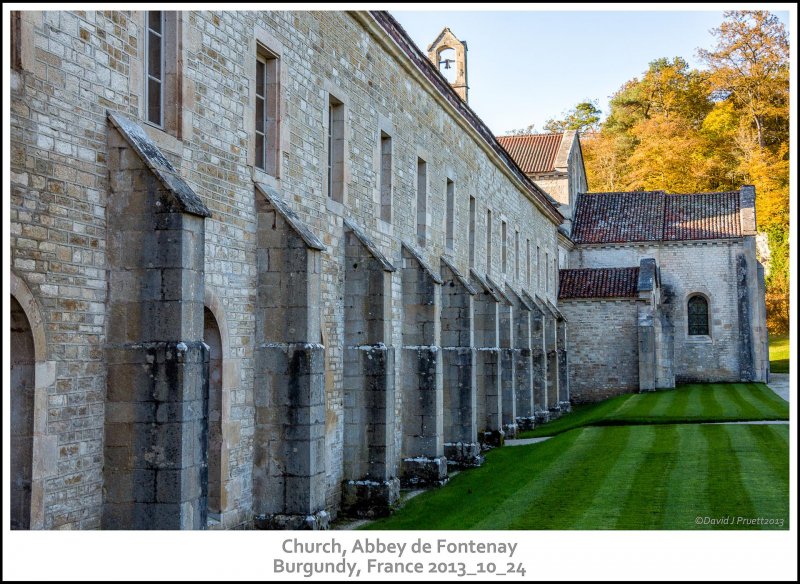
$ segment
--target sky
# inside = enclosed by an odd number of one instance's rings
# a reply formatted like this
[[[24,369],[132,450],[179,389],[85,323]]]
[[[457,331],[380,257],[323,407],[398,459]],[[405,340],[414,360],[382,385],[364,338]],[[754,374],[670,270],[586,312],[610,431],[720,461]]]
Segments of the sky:
[[[642,75],[651,61],[661,57],[682,57],[693,67],[703,67],[695,55],[698,47],[711,49],[716,42],[709,31],[723,21],[722,11],[516,11],[512,11],[410,11],[395,9],[390,11],[424,53],[445,26],[468,45],[467,60],[470,105],[496,135],[532,124],[541,132],[547,119],[558,117],[585,99],[596,100],[605,117],[608,111],[608,99],[628,80]],[[776,14],[789,29],[789,12],[774,10]]]

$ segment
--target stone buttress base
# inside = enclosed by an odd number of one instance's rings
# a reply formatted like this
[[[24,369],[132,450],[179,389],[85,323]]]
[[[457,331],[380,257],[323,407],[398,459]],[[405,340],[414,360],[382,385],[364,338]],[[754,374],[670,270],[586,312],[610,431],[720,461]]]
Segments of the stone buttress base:
[[[444,444],[446,458],[448,464],[457,468],[469,468],[481,466],[484,462],[484,458],[481,454],[481,445],[476,442],[455,442]]]
[[[342,513],[349,516],[368,518],[386,516],[392,513],[396,506],[400,496],[400,480],[395,478],[380,482],[368,480],[346,481],[342,482]]]
[[[447,458],[443,457],[432,458],[420,457],[402,459],[401,467],[401,484],[405,487],[438,486],[444,484],[447,480]]]

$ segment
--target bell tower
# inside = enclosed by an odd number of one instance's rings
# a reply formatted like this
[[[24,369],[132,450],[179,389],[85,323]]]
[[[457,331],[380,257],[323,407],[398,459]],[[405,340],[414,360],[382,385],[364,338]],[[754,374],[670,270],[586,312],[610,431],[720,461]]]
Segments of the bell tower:
[[[451,85],[464,101],[468,102],[467,65],[467,43],[456,38],[449,28],[445,27],[432,44],[428,48],[428,57],[441,73],[447,78]]]

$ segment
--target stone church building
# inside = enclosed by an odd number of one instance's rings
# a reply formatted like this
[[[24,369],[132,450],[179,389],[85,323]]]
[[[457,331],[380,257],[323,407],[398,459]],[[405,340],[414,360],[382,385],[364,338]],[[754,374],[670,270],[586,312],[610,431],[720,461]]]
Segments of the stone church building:
[[[10,266],[6,268],[11,334],[11,526],[18,529],[135,529],[324,528],[339,515],[373,516],[390,512],[403,485],[443,485],[451,468],[480,465],[483,451],[568,409],[571,403],[614,393],[672,386],[675,380],[764,379],[766,372],[762,274],[753,254],[753,191],[686,196],[678,204],[662,193],[591,193],[578,181],[575,198],[530,176],[467,104],[466,46],[445,29],[425,56],[387,12],[140,12],[25,11],[11,13]],[[451,86],[441,72],[440,54],[448,48],[456,54],[457,81]],[[610,371],[606,354],[621,368]]]

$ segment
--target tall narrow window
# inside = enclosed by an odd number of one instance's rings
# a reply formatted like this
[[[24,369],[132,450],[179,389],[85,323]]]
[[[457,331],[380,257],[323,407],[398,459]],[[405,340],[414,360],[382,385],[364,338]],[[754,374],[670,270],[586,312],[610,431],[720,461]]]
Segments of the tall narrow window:
[[[452,252],[454,249],[454,217],[455,213],[454,192],[454,182],[447,178],[446,185],[446,249]]]
[[[273,176],[277,176],[278,154],[278,106],[279,92],[278,59],[259,45],[256,61],[255,130],[255,166]]]
[[[553,285],[553,294],[557,299],[558,295],[559,275],[557,259],[554,256],[553,261],[552,269]]]
[[[541,253],[540,246],[537,245],[536,252],[536,264],[535,268],[536,276],[536,288],[539,292],[542,290],[541,267]]]
[[[417,240],[419,245],[423,247],[426,245],[427,233],[427,163],[422,159],[418,157],[417,168]]]
[[[256,152],[255,165],[262,170],[266,168],[266,140],[267,106],[266,91],[268,79],[267,78],[267,68],[265,60],[259,55],[256,64],[256,100],[255,125],[256,143],[255,148]]]
[[[505,274],[507,273],[507,224],[504,220],[501,223],[501,257],[502,273]]]
[[[516,281],[519,281],[520,275],[520,234],[517,229],[515,232],[515,277]]]
[[[550,273],[548,267],[550,261],[549,256],[549,252],[545,252],[545,261],[543,267],[545,274],[546,280],[545,284],[546,288],[546,293],[550,294]]]
[[[491,269],[492,253],[492,211],[488,209],[487,210],[486,237],[486,274],[490,273]]]
[[[160,127],[164,127],[164,92],[165,52],[164,40],[165,30],[165,13],[161,11],[147,11],[146,57],[146,102],[147,120],[151,123]]]
[[[531,250],[530,239],[526,239],[526,263],[527,269],[526,280],[528,288],[532,287],[531,286]]]
[[[708,308],[708,303],[706,299],[699,295],[694,295],[688,299],[688,334],[692,336],[698,336],[700,335],[709,336]]]
[[[343,202],[344,184],[344,105],[330,94],[328,112],[328,158],[327,189],[328,197],[337,202]]]
[[[390,136],[381,130],[380,137],[380,189],[381,211],[381,219],[386,222],[391,222],[392,218],[392,140]]]
[[[469,264],[471,268],[475,268],[475,240],[476,218],[476,199],[470,195],[469,202]]]
[[[10,29],[11,43],[11,68],[15,70],[21,69],[21,24],[20,11],[11,11],[11,25]]]

